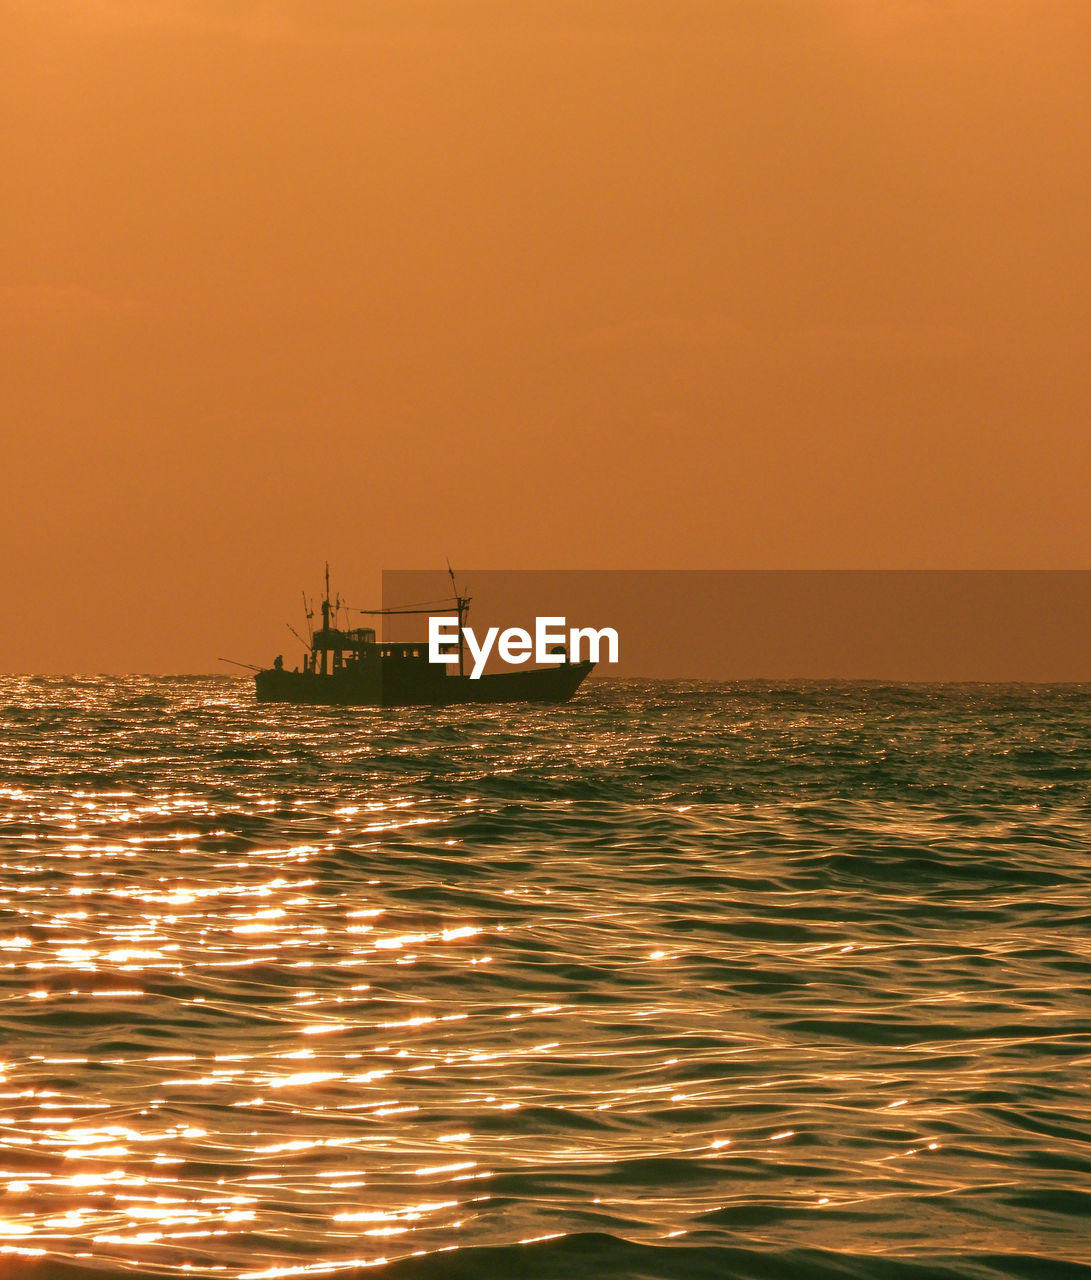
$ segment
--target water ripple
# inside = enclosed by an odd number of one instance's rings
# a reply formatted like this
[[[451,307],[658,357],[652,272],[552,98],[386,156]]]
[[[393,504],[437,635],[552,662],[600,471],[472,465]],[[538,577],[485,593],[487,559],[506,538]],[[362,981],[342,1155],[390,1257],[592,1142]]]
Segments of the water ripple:
[[[0,1267],[4,1274],[264,1277],[371,1274],[373,1264],[400,1279],[479,1275],[984,1277],[1087,1276],[1086,1220],[1091,1212],[1091,940],[1088,880],[1091,690],[1084,688],[594,684],[568,707],[389,712],[256,706],[245,683],[220,679],[0,679]]]

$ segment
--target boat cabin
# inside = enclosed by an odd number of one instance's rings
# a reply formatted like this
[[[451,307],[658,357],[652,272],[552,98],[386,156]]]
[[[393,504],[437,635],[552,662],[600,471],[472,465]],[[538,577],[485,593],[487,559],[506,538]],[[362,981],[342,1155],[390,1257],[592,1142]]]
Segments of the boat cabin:
[[[304,672],[324,675],[371,661],[414,662],[428,662],[428,645],[423,642],[377,642],[375,629],[366,627],[346,630],[324,627],[314,632],[310,653],[304,656]]]

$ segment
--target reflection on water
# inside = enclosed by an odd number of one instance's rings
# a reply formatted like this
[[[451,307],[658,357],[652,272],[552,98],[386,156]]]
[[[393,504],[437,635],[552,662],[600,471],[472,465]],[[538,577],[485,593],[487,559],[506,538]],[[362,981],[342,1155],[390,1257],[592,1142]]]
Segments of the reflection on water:
[[[421,1274],[452,1275],[453,1253],[504,1275],[531,1263],[566,1273],[581,1256],[607,1274],[724,1274],[772,1274],[759,1259],[782,1254],[786,1274],[869,1274],[882,1258],[918,1275],[968,1274],[975,1257],[1010,1275],[1036,1254],[1059,1274],[1085,1259],[1091,1161],[1091,935],[1088,912],[1090,690],[599,684],[567,708],[378,712],[260,706],[233,680],[101,679],[0,681],[0,1248],[16,1276],[36,1258],[163,1275],[318,1276],[415,1257]]]

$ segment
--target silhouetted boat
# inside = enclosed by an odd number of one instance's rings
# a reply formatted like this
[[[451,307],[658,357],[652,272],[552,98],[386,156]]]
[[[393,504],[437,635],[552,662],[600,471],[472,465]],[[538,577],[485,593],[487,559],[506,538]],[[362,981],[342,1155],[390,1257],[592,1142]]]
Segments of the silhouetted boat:
[[[287,670],[278,656],[271,668],[258,670],[254,678],[257,701],[350,706],[402,706],[516,702],[560,703],[569,700],[596,665],[594,661],[564,662],[549,666],[481,674],[476,680],[465,674],[462,629],[470,600],[456,593],[452,600],[459,622],[458,674],[450,673],[447,664],[429,662],[427,642],[379,642],[372,627],[344,629],[331,625],[331,616],[339,610],[330,602],[328,565],[325,596],[321,608],[323,625],[312,633],[302,670]],[[443,608],[354,610],[359,613],[375,615],[408,614],[442,615]]]

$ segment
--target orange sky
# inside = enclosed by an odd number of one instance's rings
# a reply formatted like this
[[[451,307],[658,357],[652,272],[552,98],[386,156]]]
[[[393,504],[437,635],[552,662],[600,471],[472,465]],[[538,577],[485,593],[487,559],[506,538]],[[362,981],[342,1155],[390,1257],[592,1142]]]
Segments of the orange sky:
[[[1091,4],[1079,0],[439,0],[0,0],[0,247],[0,378],[6,463],[0,670],[213,670],[218,654],[263,661],[280,648],[301,587],[314,591],[328,556],[347,595],[377,597],[382,566],[484,564],[536,567],[1088,567],[1091,563],[1091,269]]]

